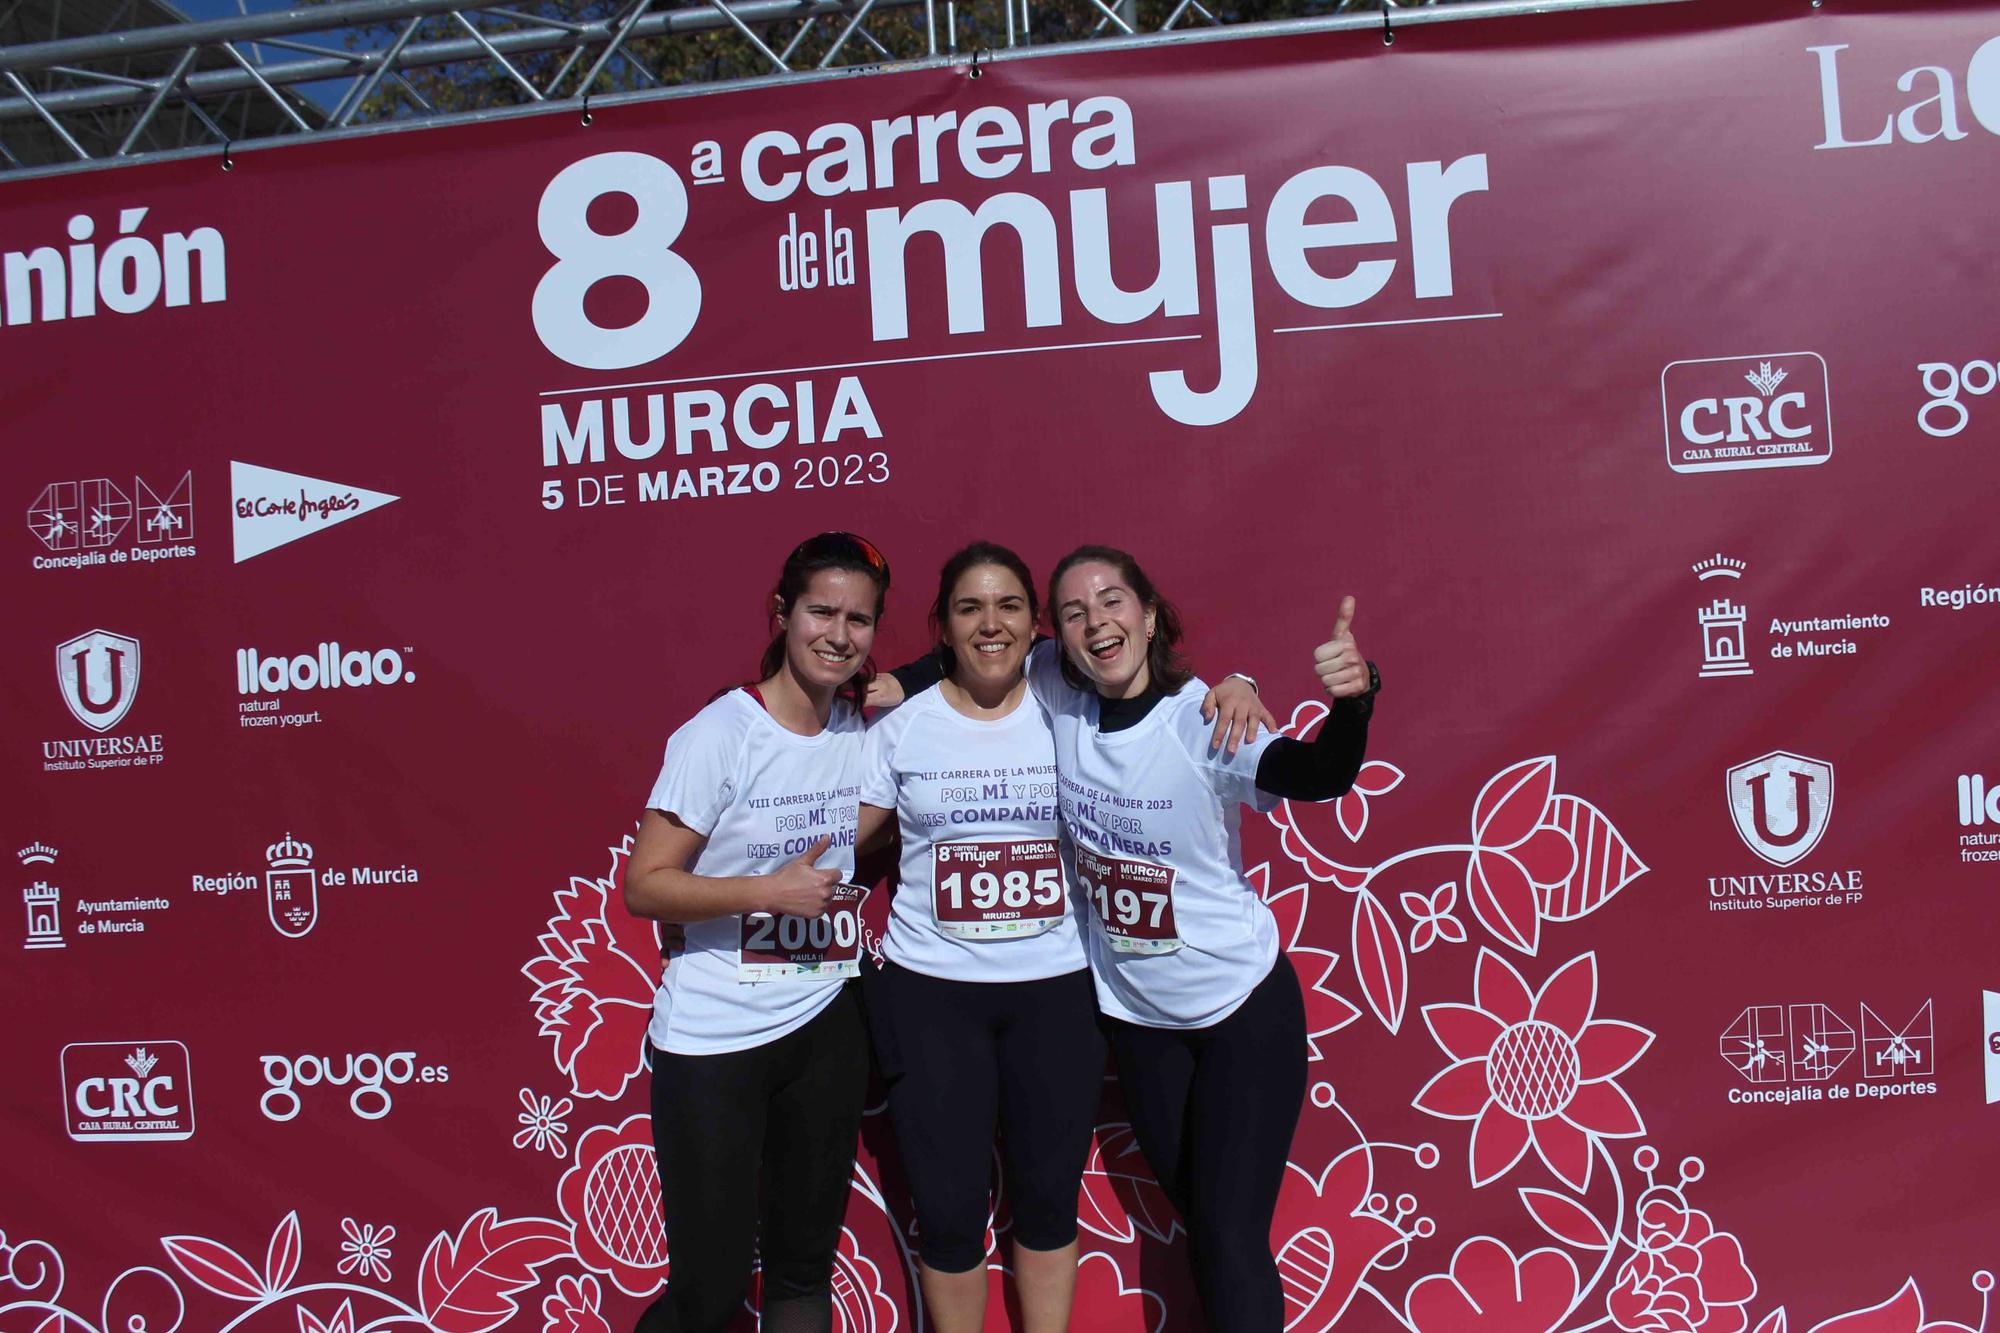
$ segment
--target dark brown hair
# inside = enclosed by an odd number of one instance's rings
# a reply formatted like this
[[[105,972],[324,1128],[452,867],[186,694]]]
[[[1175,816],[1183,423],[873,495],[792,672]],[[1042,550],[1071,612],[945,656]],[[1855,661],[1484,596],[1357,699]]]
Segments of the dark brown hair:
[[[1161,595],[1133,556],[1120,549],[1099,545],[1083,545],[1058,560],[1050,576],[1048,601],[1059,643],[1061,638],[1057,589],[1063,576],[1077,565],[1094,562],[1108,564],[1117,570],[1124,585],[1155,615],[1154,633],[1147,646],[1147,661],[1151,683],[1167,695],[1177,691],[1194,676],[1178,648],[1184,635],[1179,611]],[[1095,685],[1071,660],[1066,650],[1061,653],[1061,669],[1065,679],[1078,689],[1091,690]]]
[[[1025,592],[1032,622],[1039,622],[1040,610],[1034,581],[1026,564],[1019,555],[1009,548],[989,541],[974,541],[949,557],[941,569],[938,591],[929,611],[928,621],[937,656],[947,677],[956,672],[956,656],[946,641],[945,628],[949,621],[950,601],[959,580],[971,569],[989,565],[1005,569],[1016,576]]]
[[[817,573],[828,570],[843,570],[864,574],[874,582],[877,592],[876,615],[879,622],[890,581],[888,562],[872,544],[850,532],[823,532],[799,544],[787,557],[772,595],[777,603],[776,615],[788,616]],[[786,636],[782,629],[769,641],[759,665],[757,681],[771,679],[783,666],[786,656]],[[876,672],[871,656],[842,688],[859,706]]]

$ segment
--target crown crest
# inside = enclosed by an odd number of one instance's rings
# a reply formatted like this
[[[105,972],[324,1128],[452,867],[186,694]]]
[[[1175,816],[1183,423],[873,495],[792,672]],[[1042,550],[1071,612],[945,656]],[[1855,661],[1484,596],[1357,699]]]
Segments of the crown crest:
[[[294,839],[288,830],[283,840],[267,847],[267,860],[273,868],[296,868],[310,865],[313,855],[313,846]]]
[[[1747,562],[1717,554],[1691,565],[1691,570],[1702,580],[1720,577],[1736,579],[1741,577],[1747,568]]]
[[[20,850],[17,855],[22,864],[51,864],[57,859],[58,850],[39,841]]]
[[[143,1047],[139,1047],[125,1058],[125,1062],[140,1079],[145,1079],[158,1063],[158,1057],[152,1054]]]

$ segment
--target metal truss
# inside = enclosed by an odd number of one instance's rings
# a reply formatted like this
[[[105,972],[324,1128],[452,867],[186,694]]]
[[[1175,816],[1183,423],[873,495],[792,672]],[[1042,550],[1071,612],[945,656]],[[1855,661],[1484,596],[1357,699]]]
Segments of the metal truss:
[[[959,60],[997,59],[1080,40],[1146,45],[1235,27],[1241,33],[1380,26],[1385,42],[1405,23],[1674,0],[1134,0],[712,0],[669,10],[650,0],[544,0],[474,6],[462,0],[334,0],[276,13],[90,33],[0,47],[0,179],[199,151],[229,155],[245,146],[421,122],[463,120],[571,102],[587,118],[592,101],[813,77],[861,66]],[[13,0],[9,21],[26,5],[62,0]]]

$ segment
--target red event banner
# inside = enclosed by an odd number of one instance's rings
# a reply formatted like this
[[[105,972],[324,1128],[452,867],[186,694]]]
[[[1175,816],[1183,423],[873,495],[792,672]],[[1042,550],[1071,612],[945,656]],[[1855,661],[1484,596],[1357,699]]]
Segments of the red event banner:
[[[777,563],[800,536],[838,526],[867,533],[897,569],[880,656],[914,655],[938,562],[973,535],[1016,544],[1040,570],[1083,540],[1130,546],[1185,612],[1203,671],[1250,670],[1297,734],[1322,718],[1308,661],[1345,593],[1387,681],[1360,784],[1340,801],[1246,817],[1245,851],[1308,996],[1310,1082],[1276,1226],[1292,1328],[1511,1333],[1997,1333],[2000,1131],[2000,404],[1989,315],[2000,162],[2000,6],[1696,2],[1447,23],[1107,50],[593,106],[252,152],[34,179],[0,186],[0,339],[6,375],[8,831],[21,903],[8,911],[0,1330],[623,1330],[669,1272],[646,1115],[645,1026],[659,944],[618,898],[628,841],[669,730],[756,663]],[[1195,1329],[1185,1241],[1109,1086],[1083,1191],[1080,1329]],[[868,1117],[835,1278],[840,1329],[915,1330],[909,1203],[884,1116]],[[995,1311],[1010,1237],[1004,1205],[994,1219]],[[863,913],[875,947],[888,892]]]

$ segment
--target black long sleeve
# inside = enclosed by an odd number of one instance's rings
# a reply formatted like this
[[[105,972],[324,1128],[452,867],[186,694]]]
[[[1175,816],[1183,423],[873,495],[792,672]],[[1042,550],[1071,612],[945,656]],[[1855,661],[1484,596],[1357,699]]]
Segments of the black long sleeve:
[[[1336,700],[1313,740],[1307,743],[1283,736],[1269,745],[1260,758],[1255,778],[1258,789],[1281,798],[1319,801],[1342,795],[1350,789],[1364,761],[1368,726],[1375,699],[1370,695]]]
[[[946,677],[939,652],[932,651],[911,662],[894,668],[886,673],[898,683],[906,700],[940,684]]]

